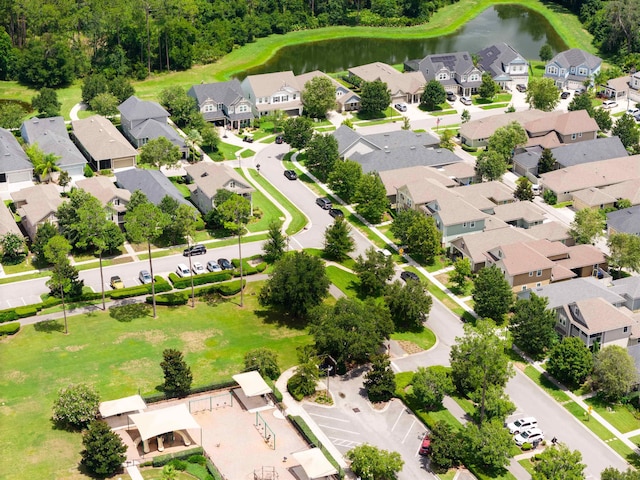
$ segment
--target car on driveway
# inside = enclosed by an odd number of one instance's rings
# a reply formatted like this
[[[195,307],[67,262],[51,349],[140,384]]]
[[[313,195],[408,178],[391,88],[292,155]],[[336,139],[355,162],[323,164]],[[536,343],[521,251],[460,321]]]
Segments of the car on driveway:
[[[526,85],[522,84],[518,84],[517,83],[516,88],[519,92],[526,92],[527,88]]]
[[[472,105],[472,101],[471,98],[464,96],[460,98],[461,103],[464,105],[468,106]]]
[[[334,218],[343,217],[344,217],[344,215],[343,211],[337,208],[331,208],[329,211],[329,215]]]
[[[297,175],[295,171],[293,170],[285,170],[284,172],[284,176],[290,180],[295,180],[297,179]]]
[[[176,270],[176,274],[181,277],[187,277],[191,275],[191,271],[187,265],[185,264],[179,264]]]
[[[519,434],[522,431],[532,428],[537,427],[537,420],[533,417],[524,417],[517,419],[513,422],[509,423],[506,425],[509,430],[509,433],[513,435]]]
[[[142,284],[148,284],[152,283],[152,278],[148,270],[141,270],[139,273],[139,279]]]
[[[282,135],[278,135],[275,140],[275,143],[278,144],[282,144],[284,141],[284,139]]]
[[[234,269],[234,267],[232,263],[227,259],[223,258],[219,258],[218,261],[217,261],[222,270],[230,270]]]
[[[110,279],[110,284],[111,288],[116,289],[120,289],[124,288],[124,284],[120,277],[118,276],[112,276]]]
[[[570,92],[566,91],[565,91],[561,93],[560,98],[564,100],[565,99],[566,99],[570,96]]]
[[[514,439],[516,445],[521,446],[525,443],[534,444],[534,442],[539,442],[544,439],[544,435],[541,429],[537,428],[532,428],[521,433],[515,436]]]
[[[602,108],[606,109],[610,109],[614,108],[618,106],[617,102],[613,100],[607,100],[602,103]]]
[[[249,136],[244,136],[243,139],[243,141],[249,143],[253,143],[254,141],[253,137]]]
[[[194,274],[200,274],[205,273],[205,270],[203,265],[199,262],[193,262],[192,267]]]
[[[635,117],[640,114],[640,109],[636,108],[629,108],[626,113],[630,115]]]
[[[446,100],[450,102],[456,102],[454,101],[458,98],[457,97],[453,92],[449,91],[447,91],[446,94]]]
[[[400,112],[406,112],[407,110],[407,105],[403,103],[398,103],[394,105],[394,108]]]
[[[212,260],[208,262],[207,263],[207,270],[210,272],[219,272],[222,270],[220,266],[216,261]]]
[[[316,199],[316,204],[325,210],[330,210],[332,207],[332,203],[328,198],[324,197],[320,197]]]
[[[189,256],[205,254],[207,250],[205,246],[200,244],[196,244],[189,247],[183,251],[183,256]]]
[[[411,281],[420,281],[420,280],[419,276],[415,273],[410,271],[403,271],[400,276],[402,280],[406,282]]]

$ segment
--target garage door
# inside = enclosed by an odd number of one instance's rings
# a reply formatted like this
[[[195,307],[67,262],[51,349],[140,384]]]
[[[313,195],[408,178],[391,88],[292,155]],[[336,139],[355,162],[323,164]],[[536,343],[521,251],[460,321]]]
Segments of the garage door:
[[[125,157],[123,158],[113,159],[113,168],[115,169],[126,168],[130,167],[135,166],[135,158],[133,157]]]

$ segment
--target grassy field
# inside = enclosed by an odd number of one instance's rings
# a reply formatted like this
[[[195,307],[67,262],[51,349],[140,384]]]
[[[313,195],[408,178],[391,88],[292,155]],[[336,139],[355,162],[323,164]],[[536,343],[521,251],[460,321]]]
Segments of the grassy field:
[[[305,330],[294,324],[288,324],[285,316],[262,309],[257,303],[256,293],[262,284],[249,283],[245,297],[245,308],[240,308],[235,299],[210,304],[198,302],[195,310],[184,307],[175,309],[159,307],[157,320],[135,306],[118,315],[100,312],[69,318],[69,335],[62,334],[62,321],[24,327],[17,336],[0,339],[2,352],[1,407],[0,436],[4,453],[0,461],[0,471],[3,479],[47,478],[84,479],[76,470],[81,444],[81,435],[54,429],[50,421],[52,403],[59,389],[71,383],[85,382],[94,386],[105,401],[140,392],[144,394],[156,393],[156,386],[162,383],[162,371],[159,365],[164,348],[176,348],[182,350],[193,372],[194,386],[227,380],[243,368],[243,355],[249,348],[266,347],[278,351],[281,368],[287,368],[296,363],[296,347],[311,342]]]
[[[434,346],[436,341],[436,337],[434,333],[428,328],[424,328],[421,332],[397,332],[392,334],[391,337],[392,340],[403,342],[410,342],[418,346],[423,350],[428,350]]]
[[[412,27],[387,28],[365,27],[331,27],[291,32],[285,35],[271,35],[234,50],[216,63],[196,66],[187,71],[155,74],[145,81],[134,82],[135,94],[141,98],[157,100],[160,91],[170,86],[181,85],[188,89],[191,85],[203,82],[228,80],[236,74],[263,63],[276,54],[278,50],[285,46],[345,37],[352,38],[364,37],[373,38],[424,38],[437,37],[451,33],[459,29],[466,23],[494,4],[517,4],[522,5],[543,15],[569,47],[578,47],[597,54],[592,44],[592,37],[583,27],[578,18],[560,5],[534,0],[462,0],[454,4],[442,8],[433,15],[429,23]],[[0,98],[21,100],[29,102],[36,92],[20,85],[16,82],[0,82]],[[57,90],[62,106],[62,114],[68,119],[70,108],[80,100],[80,81],[69,87]]]

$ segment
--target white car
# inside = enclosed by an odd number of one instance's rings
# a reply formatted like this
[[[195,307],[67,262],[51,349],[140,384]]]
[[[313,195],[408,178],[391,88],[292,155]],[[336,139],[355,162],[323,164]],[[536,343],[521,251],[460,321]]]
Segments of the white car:
[[[176,274],[181,277],[187,277],[191,275],[191,272],[188,266],[184,264],[179,264],[176,271]]]
[[[617,102],[613,100],[607,100],[602,103],[602,108],[606,109],[610,109],[614,108],[618,106]]]
[[[533,444],[534,442],[538,442],[544,440],[544,435],[542,431],[538,428],[532,428],[521,433],[515,436],[514,439],[516,445],[521,446],[525,443]]]
[[[629,108],[626,113],[630,115],[635,117],[636,116],[639,114],[640,114],[640,109],[636,108]]]
[[[468,106],[472,105],[472,101],[471,98],[464,96],[462,97],[460,97],[460,99],[461,103],[467,106]]]
[[[207,270],[211,272],[219,272],[222,270],[221,268],[215,260],[212,260],[207,263]]]
[[[506,425],[511,435],[515,435],[523,431],[527,430],[531,428],[537,427],[537,420],[533,417],[522,417]]]
[[[205,270],[203,265],[199,262],[194,262],[192,265],[192,269],[195,275],[205,273]]]

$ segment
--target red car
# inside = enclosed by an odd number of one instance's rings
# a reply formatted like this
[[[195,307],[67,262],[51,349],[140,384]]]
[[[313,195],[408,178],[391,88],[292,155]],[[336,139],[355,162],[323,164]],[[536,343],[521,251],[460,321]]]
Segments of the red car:
[[[428,434],[426,434],[423,438],[421,446],[419,450],[419,454],[422,455],[428,455],[431,451],[431,442],[430,438]]]

